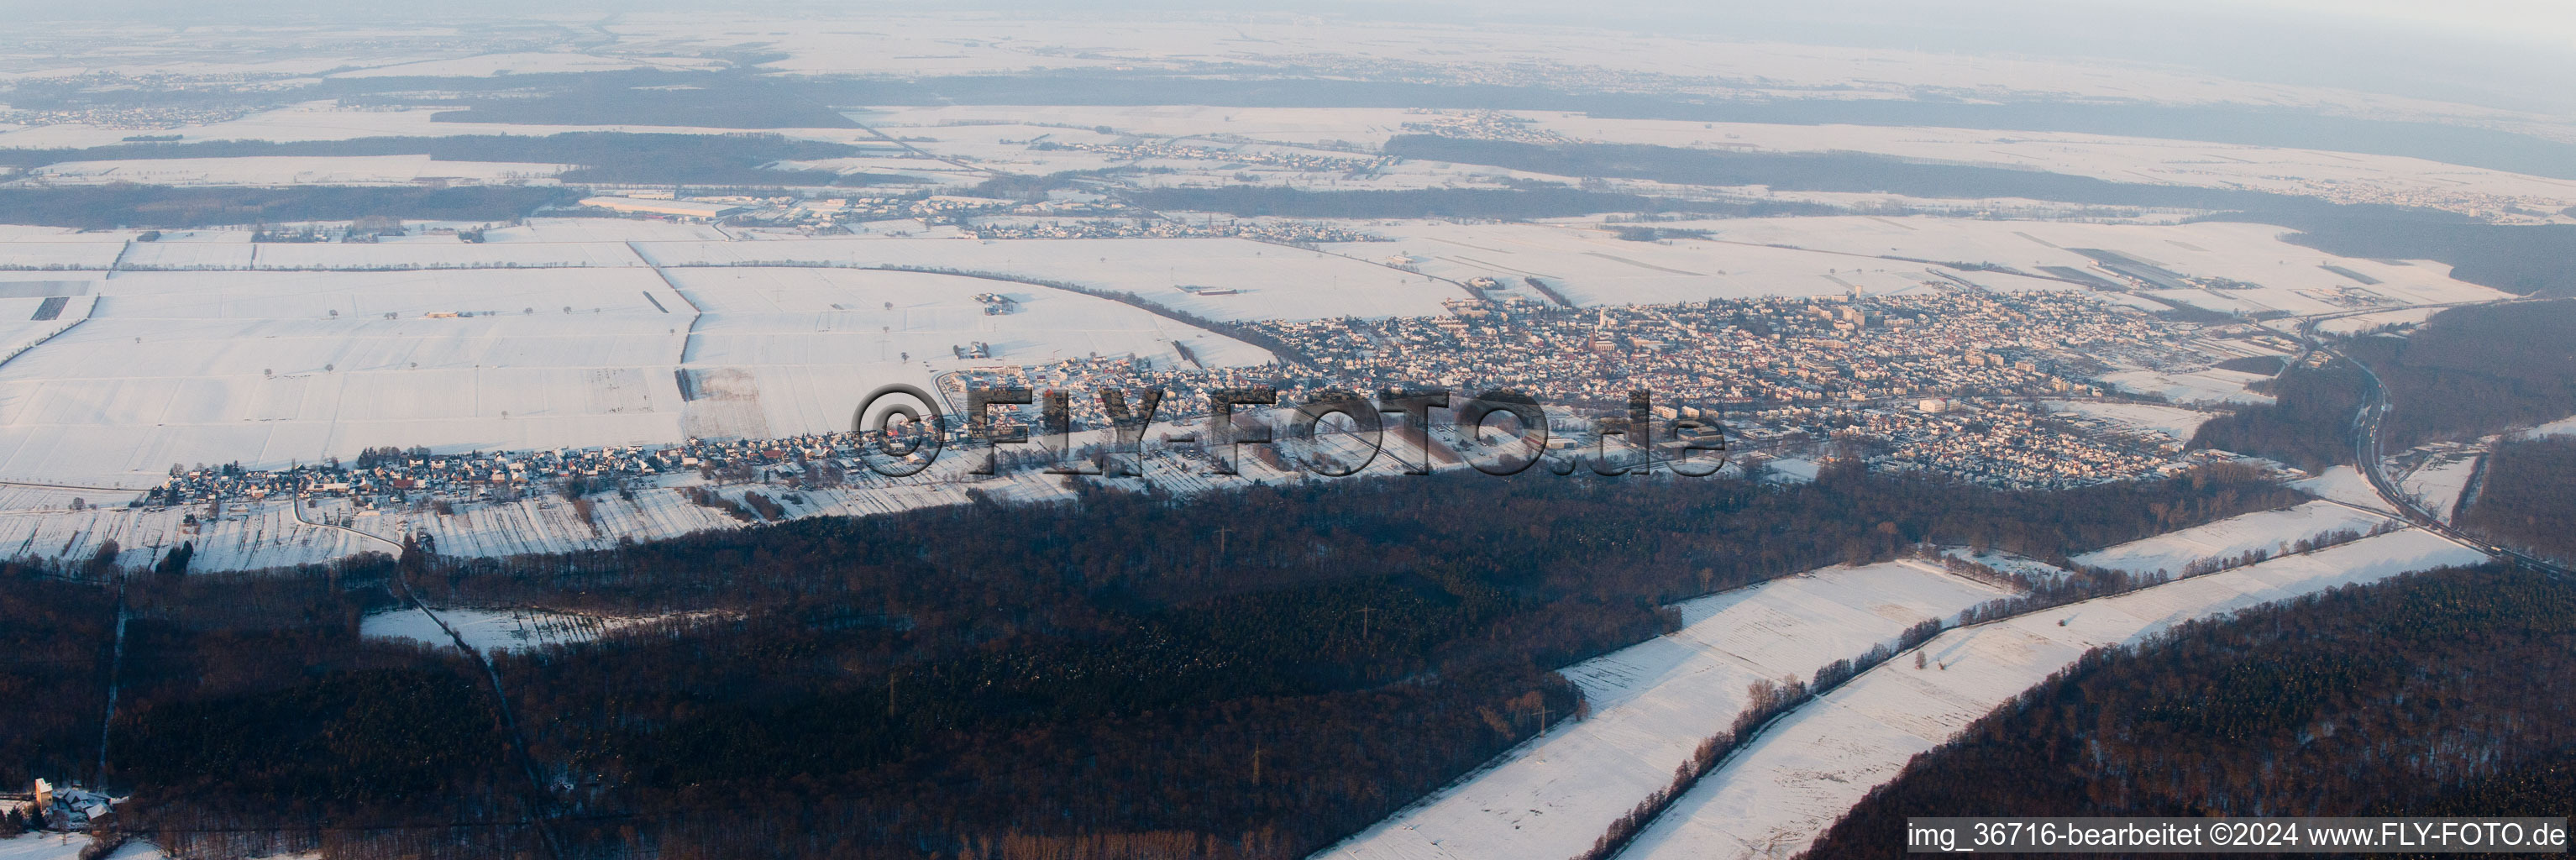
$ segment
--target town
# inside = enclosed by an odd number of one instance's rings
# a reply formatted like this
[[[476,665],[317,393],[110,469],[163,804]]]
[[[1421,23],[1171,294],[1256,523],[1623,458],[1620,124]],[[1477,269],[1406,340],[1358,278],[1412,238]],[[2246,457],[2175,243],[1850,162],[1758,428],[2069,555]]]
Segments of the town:
[[[1097,393],[1116,388],[1139,416],[1152,390],[1153,422],[1180,425],[1206,420],[1211,396],[1228,389],[1274,388],[1283,408],[1341,392],[1444,391],[1461,400],[1504,391],[1547,405],[1557,448],[1591,445],[1597,416],[1618,414],[1632,391],[1649,391],[1654,419],[1717,422],[1736,450],[1774,456],[1851,456],[1879,468],[1936,472],[2001,487],[2052,488],[2157,476],[2182,470],[2181,440],[2099,433],[2053,418],[2033,400],[2118,397],[2090,379],[2108,359],[2184,369],[2211,361],[2185,344],[2205,330],[2077,294],[1931,291],[1889,296],[1760,299],[1575,309],[1514,297],[1458,305],[1453,316],[1252,323],[1244,329],[1279,345],[1281,363],[1247,367],[1161,366],[1130,356],[1087,357],[1027,367],[996,367],[943,374],[938,391],[947,445],[973,441],[968,392],[1001,389],[1067,392],[1065,427],[1036,427],[1035,408],[993,407],[1002,426],[1092,433],[1116,426]],[[362,510],[389,505],[505,501],[551,492],[571,497],[644,486],[687,474],[720,484],[776,484],[787,491],[873,481],[866,460],[877,444],[855,431],[770,439],[688,439],[675,444],[509,452],[434,453],[426,449],[372,448],[355,458],[261,470],[236,464],[173,466],[169,480],[131,503],[137,506],[219,506],[230,500],[348,497]],[[1005,462],[1028,464],[1054,459],[1011,456]]]

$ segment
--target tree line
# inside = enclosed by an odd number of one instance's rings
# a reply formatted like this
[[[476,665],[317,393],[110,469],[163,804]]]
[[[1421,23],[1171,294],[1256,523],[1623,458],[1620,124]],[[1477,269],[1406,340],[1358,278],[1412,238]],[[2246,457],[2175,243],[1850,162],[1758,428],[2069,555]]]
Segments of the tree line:
[[[295,186],[272,188],[234,187],[189,187],[113,184],[90,186],[0,188],[0,209],[12,223],[99,230],[126,227],[175,228],[290,221],[343,220],[391,214],[406,218],[465,221],[508,221],[545,206],[570,204],[578,194],[560,187],[483,186],[427,187]]]
[[[1874,790],[1805,852],[1808,857],[1898,857],[1904,852],[1905,817],[2004,814],[2030,816],[2328,816],[2407,815],[2564,816],[2576,811],[2567,791],[2576,736],[2559,695],[2576,677],[2576,587],[2525,571],[2493,565],[2424,572],[2369,586],[2353,586],[2178,627],[2134,647],[2097,650],[1973,724],[1952,741],[1916,757],[1893,781]]]
[[[2576,563],[2576,531],[2568,525],[2576,522],[2576,437],[2547,437],[2503,443],[2491,453],[2477,483],[2476,495],[2459,519],[2461,527],[2543,556]]]

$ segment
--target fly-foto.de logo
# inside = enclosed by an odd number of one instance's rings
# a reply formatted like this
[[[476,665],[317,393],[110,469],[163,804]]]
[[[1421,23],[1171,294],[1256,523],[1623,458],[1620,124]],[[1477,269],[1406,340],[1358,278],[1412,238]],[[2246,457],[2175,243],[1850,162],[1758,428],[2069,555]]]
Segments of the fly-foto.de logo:
[[[1711,417],[1656,406],[1650,391],[1631,390],[1624,408],[1575,417],[1580,429],[1569,438],[1554,433],[1568,413],[1509,389],[1461,397],[1444,390],[1382,391],[1373,396],[1328,389],[1297,403],[1283,403],[1275,388],[1249,387],[1210,390],[1202,421],[1193,429],[1161,434],[1156,444],[1194,449],[1207,457],[1209,475],[1238,475],[1243,452],[1284,443],[1331,447],[1336,455],[1308,458],[1303,469],[1329,478],[1356,474],[1381,456],[1394,457],[1404,474],[1427,475],[1433,471],[1434,433],[1463,441],[1479,453],[1459,458],[1479,472],[1511,476],[1543,462],[1558,475],[1582,470],[1608,477],[1663,469],[1687,477],[1705,477],[1723,468],[1725,445],[1720,425]],[[972,473],[993,475],[1006,448],[1061,453],[1072,451],[1074,391],[1019,388],[967,388],[959,415],[949,415],[928,391],[896,383],[872,391],[852,417],[862,461],[877,474],[898,478],[925,471],[952,446],[980,459]],[[1105,436],[1096,459],[1065,459],[1047,467],[1052,474],[1140,475],[1148,432],[1165,406],[1165,391],[1108,388],[1091,393],[1106,421],[1088,430]],[[1029,421],[1027,406],[1039,412]]]

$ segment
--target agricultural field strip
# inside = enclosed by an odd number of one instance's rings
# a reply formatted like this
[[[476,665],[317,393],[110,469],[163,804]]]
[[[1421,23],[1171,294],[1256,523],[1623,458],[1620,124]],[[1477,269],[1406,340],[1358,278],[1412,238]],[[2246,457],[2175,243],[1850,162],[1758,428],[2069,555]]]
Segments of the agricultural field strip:
[[[1164,366],[1180,363],[1176,341],[1209,363],[1253,366],[1271,358],[1259,349],[1119,303],[1065,291],[931,274],[840,269],[688,268],[668,282],[641,267],[563,270],[495,269],[470,272],[138,272],[116,278],[92,327],[0,369],[0,456],[19,462],[11,477],[141,488],[173,462],[308,462],[373,444],[514,449],[678,441],[684,435],[682,399],[668,372],[680,350],[672,307],[691,307],[669,284],[709,283],[699,296],[714,306],[699,363],[737,367],[782,389],[760,404],[768,431],[840,430],[860,395],[887,380],[925,382],[924,359],[949,367],[991,363],[950,357],[951,347],[983,341],[1014,364],[1096,354],[1138,354]],[[989,291],[1014,296],[1022,312],[993,317],[968,296]],[[65,430],[86,427],[111,448],[83,457]],[[392,401],[361,379],[399,381],[406,396]],[[183,440],[167,427],[195,428]]]
[[[1582,687],[1592,715],[1560,726],[1318,857],[1418,859],[1574,855],[1651,791],[1662,788],[1700,740],[1724,727],[1745,705],[1745,687],[1755,679],[1805,678],[1833,658],[1855,656],[1916,620],[1954,614],[2005,592],[1947,574],[1923,562],[1898,561],[1857,568],[1830,568],[1675,605],[1686,616],[1684,630],[1563,670]],[[2155,563],[2270,548],[2339,528],[2367,528],[2381,520],[2333,503],[2316,502],[2280,511],[2257,512],[2152,537],[2081,556],[2078,561],[2152,572]],[[1997,553],[1978,560],[2043,574],[2055,568]],[[1835,605],[1837,589],[1853,589],[1838,605],[1854,611],[1827,616],[1817,609]]]
[[[1622,857],[1638,860],[1669,858],[1786,858],[1803,849],[1872,788],[1893,778],[1912,756],[1947,741],[1972,722],[2096,647],[2132,643],[2178,624],[2349,584],[2373,582],[2411,571],[2484,561],[2484,555],[2418,529],[2408,529],[2322,550],[1944,633],[1922,647],[1925,669],[1903,657],[1879,666],[1784,717],[1687,793],[1643,832]]]
[[[2179,577],[2187,564],[2200,560],[2232,558],[2249,551],[2263,550],[2279,556],[2298,540],[2340,530],[2365,532],[2391,519],[2332,501],[2313,501],[2286,509],[2246,514],[2139,540],[2072,557],[2077,564],[2111,568],[2134,573],[2151,573],[2161,570]]]
[[[31,833],[0,838],[0,860],[83,860],[95,841],[86,834]],[[147,841],[133,839],[114,851],[106,853],[101,860],[167,860],[169,856]]]
[[[2218,417],[2223,413],[2141,403],[2082,401],[2052,401],[2042,401],[2045,407],[2056,411],[2073,413],[2103,422],[2120,431],[2159,433],[2177,442],[2188,442],[2201,424]]]
[[[1674,633],[1566,668],[1562,673],[1581,688],[1590,712],[1515,748],[1488,766],[1317,857],[1405,859],[1572,856],[1588,848],[1607,826],[1651,793],[1669,785],[1674,770],[1710,735],[1723,730],[1746,705],[1747,686],[1757,680],[1804,679],[1833,659],[1858,656],[1877,643],[1891,643],[1909,624],[1949,615],[2009,592],[1946,573],[1936,565],[1908,560],[1853,567],[1830,567],[1677,604],[1687,626]]]
[[[2425,509],[2448,523],[2461,496],[2484,462],[2474,451],[2457,457],[2447,457],[2408,473],[2398,482],[2404,491],[2421,499]]]

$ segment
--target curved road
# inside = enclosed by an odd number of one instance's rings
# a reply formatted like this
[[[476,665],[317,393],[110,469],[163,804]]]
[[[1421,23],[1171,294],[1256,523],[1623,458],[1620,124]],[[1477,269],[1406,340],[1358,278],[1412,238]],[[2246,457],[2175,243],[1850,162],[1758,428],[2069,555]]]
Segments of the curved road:
[[[2565,581],[2576,582],[2576,572],[2562,565],[2521,552],[2453,528],[2400,489],[2383,471],[2385,417],[2390,408],[2385,387],[2370,366],[2339,353],[2315,337],[2315,326],[2325,320],[2360,314],[2429,307],[2449,307],[2480,303],[2471,302],[2380,308],[2303,317],[2297,330],[2305,347],[2298,359],[2304,359],[2308,353],[2321,352],[2361,369],[2369,383],[2369,396],[2354,417],[2351,432],[2356,466],[2385,503],[2416,527],[2496,557]]]

